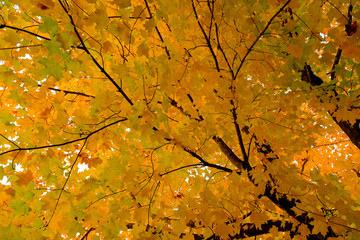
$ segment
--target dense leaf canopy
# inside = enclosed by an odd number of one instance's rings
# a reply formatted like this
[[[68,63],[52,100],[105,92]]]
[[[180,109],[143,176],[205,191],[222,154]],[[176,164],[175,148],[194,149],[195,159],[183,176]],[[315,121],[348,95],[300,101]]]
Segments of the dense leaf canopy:
[[[2,0],[0,4],[0,169],[0,239],[256,239],[360,239],[360,80],[360,43],[356,20],[360,18],[360,7],[355,0],[202,0]]]

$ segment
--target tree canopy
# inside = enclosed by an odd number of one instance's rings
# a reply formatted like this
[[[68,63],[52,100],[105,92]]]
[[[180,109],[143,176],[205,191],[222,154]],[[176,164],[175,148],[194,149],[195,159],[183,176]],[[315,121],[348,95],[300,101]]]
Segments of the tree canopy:
[[[303,239],[360,239],[360,80],[360,35],[356,21],[360,16],[360,6],[355,0],[263,0],[101,0],[2,0],[0,4],[0,171],[0,207],[0,239]]]

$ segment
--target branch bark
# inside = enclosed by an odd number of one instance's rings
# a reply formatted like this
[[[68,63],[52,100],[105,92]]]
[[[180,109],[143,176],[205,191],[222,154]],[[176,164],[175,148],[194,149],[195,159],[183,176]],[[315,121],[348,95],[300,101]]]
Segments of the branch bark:
[[[18,31],[26,33],[37,37],[42,39],[50,41],[51,39],[41,35],[28,31],[27,30],[15,27],[4,24],[1,24],[0,26],[0,30],[2,28],[8,28]]]
[[[338,94],[335,89],[328,90],[324,88],[320,89],[316,89],[321,92],[316,94],[318,98],[322,98],[324,95],[329,97],[336,106],[334,111],[328,111],[329,114],[337,124],[344,132],[355,146],[360,149],[360,115],[355,121],[355,123],[351,123],[345,119],[339,119],[335,114],[342,108],[339,104]],[[337,64],[339,63],[342,51],[340,47],[339,47],[332,66],[330,74],[331,74],[331,80],[334,80],[336,76],[334,70]],[[302,80],[308,82],[313,86],[319,86],[316,82],[302,78]],[[320,79],[322,81],[319,77],[312,73],[311,68],[306,68],[310,70],[310,75]],[[346,109],[349,111],[354,108],[357,108],[354,106],[350,106],[350,109]],[[346,95],[342,97],[347,97]]]
[[[252,170],[252,169],[248,162],[246,162],[237,157],[236,155],[231,149],[223,140],[222,138],[215,136],[214,135],[213,140],[216,142],[220,149],[231,162],[234,165],[240,170],[245,170],[249,171]]]
[[[314,219],[309,217],[307,211],[300,215],[296,214],[293,208],[296,207],[296,204],[301,202],[300,200],[293,198],[290,199],[286,194],[279,193],[272,183],[273,182],[268,181],[264,193],[258,196],[260,198],[264,196],[268,198],[271,202],[284,211],[301,225],[305,225],[311,233],[315,226],[312,223]],[[220,138],[215,136],[213,139],[227,158],[240,170],[246,170],[249,172],[248,175],[249,180],[256,186],[255,179],[251,174],[251,170],[253,169],[250,165],[239,158],[236,155],[226,143]],[[316,234],[311,234],[306,238],[309,240],[323,240],[329,237],[336,237],[337,235],[333,231],[330,225],[327,232],[324,236],[320,233]],[[270,144],[267,144],[269,149],[269,153],[273,153],[272,149]],[[266,225],[264,225],[264,229],[260,230],[260,232],[266,230]],[[262,153],[267,157],[266,151]],[[296,230],[293,230],[293,234],[296,234]]]

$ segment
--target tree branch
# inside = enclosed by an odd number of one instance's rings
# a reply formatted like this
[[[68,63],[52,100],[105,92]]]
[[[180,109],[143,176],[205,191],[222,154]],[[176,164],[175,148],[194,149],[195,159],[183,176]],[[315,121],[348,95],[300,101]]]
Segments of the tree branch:
[[[215,62],[215,65],[218,72],[220,72],[220,69],[218,61],[212,46],[210,40],[209,36],[206,33],[203,27],[200,22],[194,3],[194,0],[191,0],[192,4],[192,6],[194,13],[196,19],[201,31],[203,34],[206,41],[208,47]]]
[[[309,217],[307,211],[301,215],[297,215],[292,208],[296,207],[296,203],[301,201],[294,198],[290,199],[284,194],[279,193],[276,188],[272,187],[271,181],[268,181],[263,195],[259,195],[259,199],[263,196],[267,197],[271,201],[277,206],[284,211],[290,216],[296,220],[301,224],[306,225],[310,232],[311,232],[314,227],[311,223],[314,219]],[[248,171],[252,170],[251,166],[245,164],[245,162],[238,158],[235,154],[224,142],[221,138],[217,137],[213,137],[213,140],[217,143],[221,150],[225,155],[235,166],[241,170],[247,169]],[[324,236],[320,233],[316,235],[309,235],[307,239],[316,240],[323,240]],[[326,235],[333,236],[337,236],[332,230],[330,226]],[[257,185],[249,172],[248,177],[249,179],[256,187]],[[270,152],[273,152],[269,143]],[[265,157],[267,155],[264,153]]]
[[[215,136],[214,135],[213,139],[217,144],[221,150],[225,155],[232,163],[234,165],[240,170],[245,170],[249,171],[252,170],[251,166],[246,162],[237,157],[235,154],[222,139],[222,138]]]
[[[353,144],[359,149],[360,149],[360,119],[356,119],[355,123],[353,124],[346,120],[340,120],[338,119],[334,116],[335,112],[334,113],[330,113],[330,114],[333,119],[344,132],[350,139]]]
[[[236,133],[238,138],[238,142],[241,150],[244,161],[248,164],[249,164],[249,161],[248,156],[246,152],[241,133],[239,125],[237,121],[237,117],[236,108],[232,99],[231,101],[230,101],[233,107],[231,110],[233,118],[233,122],[235,126]]]
[[[91,58],[95,64],[100,70],[111,82],[117,89],[120,93],[132,107],[133,103],[123,90],[116,82],[107,72],[100,64],[90,52],[88,48],[86,46],[75,24],[74,20],[72,16],[69,12],[68,9],[61,0],[59,0],[59,2],[61,5],[65,13],[66,13],[70,20],[70,22],[72,25],[74,29],[74,31],[81,44],[83,49]],[[67,6],[67,4],[66,0],[63,1],[65,2]]]
[[[338,98],[335,98],[336,103],[335,104],[336,107],[334,111],[328,111],[329,114],[338,125],[350,139],[352,143],[360,149],[360,118],[356,119],[354,124],[352,124],[347,120],[346,119],[342,120],[337,118],[336,115],[337,111],[342,108],[338,104]],[[332,65],[330,73],[331,73],[331,79],[334,80],[336,76],[335,77],[335,72],[334,70],[337,64],[339,63],[342,51],[340,47],[339,47],[336,54],[333,65]],[[323,94],[324,95],[329,96],[329,98],[334,99],[332,95],[331,94],[338,96],[338,94],[335,89],[331,89],[331,91],[326,90],[328,89],[322,88],[321,94],[317,93],[317,97],[321,99]],[[316,78],[320,79],[319,81],[323,82],[322,79],[317,76],[312,72],[310,67],[309,66],[308,70],[312,76],[311,78]],[[309,83],[313,86],[319,85],[313,81],[309,81]],[[303,82],[304,81],[308,81],[302,77]],[[346,110],[351,111],[351,107]]]
[[[179,170],[187,168],[195,168],[199,167],[204,166],[204,165],[200,163],[201,164],[197,163],[199,164],[193,164],[187,165],[173,169],[169,171],[167,171],[164,173],[158,175],[162,177],[163,176]]]
[[[350,139],[352,143],[358,147],[360,150],[360,118],[356,119],[355,123],[353,124],[346,120],[340,120],[335,117],[335,114],[339,107],[336,103],[336,110],[333,112],[329,112],[329,113],[333,119],[338,125],[345,133]],[[334,70],[337,64],[339,63],[342,52],[342,49],[339,47],[332,66],[331,71],[331,80],[335,80],[335,72]],[[351,17],[351,11],[350,9],[352,8],[350,4],[349,9],[349,14]],[[336,97],[338,95],[334,88],[333,91]],[[325,94],[327,94],[326,90],[325,92],[324,90]]]
[[[220,43],[220,37],[219,28],[216,22],[215,25],[215,30],[217,42],[217,48],[219,49],[223,56],[226,63],[231,74],[232,79],[235,80],[235,76],[232,66],[231,66],[227,56],[226,56],[225,52]]]
[[[339,47],[336,54],[333,64],[331,68],[331,80],[334,80],[335,78],[335,72],[334,70],[337,64],[339,63],[342,52],[342,49]]]
[[[8,28],[18,31],[26,33],[37,37],[42,39],[50,41],[51,39],[40,35],[26,30],[24,29],[19,28],[11,26],[5,24],[1,24],[0,26],[0,30],[2,28]]]
[[[195,158],[197,159],[201,162],[202,166],[204,166],[214,168],[227,172],[231,173],[234,171],[230,169],[219,165],[213,164],[208,162],[196,153],[192,151],[191,150],[184,147],[183,148],[183,149]]]
[[[246,59],[248,55],[249,55],[253,48],[260,39],[264,34],[265,32],[269,27],[271,23],[279,13],[283,11],[285,7],[289,4],[291,0],[287,0],[283,6],[272,16],[263,30],[255,40],[249,48],[241,61],[239,66],[234,76],[235,76],[234,80],[235,80]]]
[[[125,191],[127,189],[124,189],[117,191],[106,195],[102,197],[101,197],[93,202],[92,202],[88,205],[84,208],[87,209],[91,206],[97,202],[98,202],[103,199],[117,194]]]
[[[23,48],[38,47],[43,45],[41,44],[35,44],[33,45],[28,45],[20,46],[10,47],[0,48],[0,50],[11,50]]]
[[[90,232],[95,230],[95,228],[91,227],[86,233],[80,240],[84,240],[87,239],[88,236]]]
[[[86,138],[77,155],[72,165],[71,166],[65,181],[62,187],[58,197],[56,200],[55,206],[53,211],[50,217],[45,226],[46,227],[48,227],[51,221],[54,216],[59,203],[61,197],[63,192],[65,191],[65,188],[70,178],[72,172],[74,168],[76,163],[78,160],[80,155],[86,144],[87,140],[87,138]]]
[[[160,32],[157,26],[155,26],[155,29],[162,43],[164,43],[164,41]],[[167,47],[168,46],[164,46],[166,54],[167,54],[169,60],[170,59],[171,59],[170,53]]]
[[[95,96],[94,96],[80,92],[74,91],[65,90],[49,87],[47,88],[50,90],[52,90],[58,92],[64,92],[66,96],[67,93],[68,94],[72,94],[86,97],[95,98]],[[40,87],[43,85],[39,84],[37,85]]]
[[[199,122],[203,120],[204,120],[204,119],[200,113],[198,118],[196,117],[194,117],[189,113],[184,110],[183,107],[178,105],[178,102],[170,97],[167,98],[170,100],[170,104],[174,107],[176,108],[183,114],[191,119],[193,119]],[[189,97],[190,96],[188,93],[188,97],[191,99],[193,98]],[[195,110],[199,113],[199,110],[197,109]]]
[[[85,140],[87,139],[94,134],[106,128],[121,122],[128,120],[127,118],[123,118],[98,129],[93,132],[90,133],[85,137],[73,140],[70,141],[57,144],[52,144],[43,146],[33,147],[24,148],[18,147],[17,149],[13,149],[0,153],[0,156],[9,153],[16,151],[28,151],[41,149],[48,148],[63,146],[69,144],[76,142]]]

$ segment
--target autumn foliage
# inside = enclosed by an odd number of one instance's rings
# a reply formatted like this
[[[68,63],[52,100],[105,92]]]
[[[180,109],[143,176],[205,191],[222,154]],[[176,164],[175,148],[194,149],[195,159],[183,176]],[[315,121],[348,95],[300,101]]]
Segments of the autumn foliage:
[[[356,22],[360,17],[360,5],[350,0],[309,1],[295,0],[172,0],[5,0],[0,3],[0,178],[0,239],[307,239],[360,239],[360,36]]]

